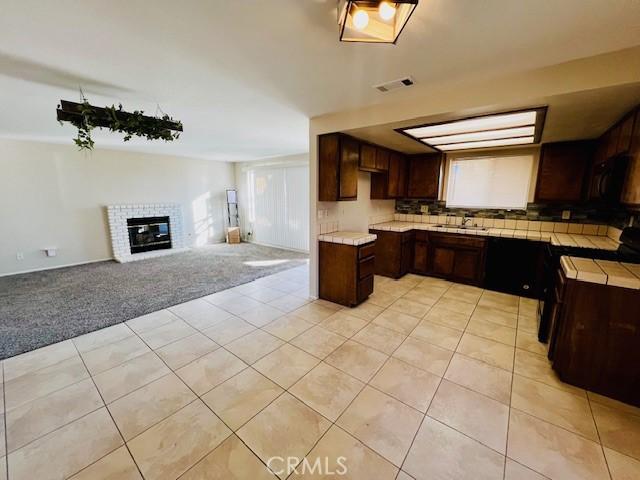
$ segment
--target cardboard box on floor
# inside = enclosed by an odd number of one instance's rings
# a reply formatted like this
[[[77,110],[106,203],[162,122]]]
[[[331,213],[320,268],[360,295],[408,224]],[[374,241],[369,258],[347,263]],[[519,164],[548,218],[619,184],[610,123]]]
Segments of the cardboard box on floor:
[[[240,238],[240,228],[238,227],[228,227],[226,237],[227,243],[233,244],[240,243],[241,239]]]

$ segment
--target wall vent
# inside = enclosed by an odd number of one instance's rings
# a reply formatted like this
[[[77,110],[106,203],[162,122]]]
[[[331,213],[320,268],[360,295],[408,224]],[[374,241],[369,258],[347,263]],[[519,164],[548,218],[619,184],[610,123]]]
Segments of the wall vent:
[[[414,84],[414,80],[409,76],[398,79],[372,86],[377,90],[384,93],[401,88],[406,88],[411,86]]]

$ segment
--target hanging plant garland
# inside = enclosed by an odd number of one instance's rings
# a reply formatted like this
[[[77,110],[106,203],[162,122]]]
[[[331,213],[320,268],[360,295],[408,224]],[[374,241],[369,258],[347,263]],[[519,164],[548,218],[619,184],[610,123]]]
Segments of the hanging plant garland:
[[[91,105],[83,95],[82,102],[78,103],[62,100],[57,109],[57,118],[59,122],[67,121],[71,123],[79,130],[74,142],[80,150],[91,150],[95,147],[90,132],[95,128],[106,128],[113,132],[119,132],[124,134],[123,141],[128,141],[134,136],[145,137],[149,140],[159,140],[170,141],[177,140],[183,130],[182,123],[165,114],[161,117],[146,116],[143,111],[126,112],[120,103],[118,107],[113,106],[101,108]]]

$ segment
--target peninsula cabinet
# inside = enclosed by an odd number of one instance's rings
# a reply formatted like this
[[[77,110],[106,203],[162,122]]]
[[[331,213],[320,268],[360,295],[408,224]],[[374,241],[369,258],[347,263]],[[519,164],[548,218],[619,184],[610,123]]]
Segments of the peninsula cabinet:
[[[432,154],[410,155],[409,159],[407,197],[411,198],[430,199],[437,199],[442,158],[442,154],[438,153]]]
[[[566,278],[560,268],[557,273],[561,287],[556,287],[556,302],[554,306],[555,321],[552,326],[549,355],[553,360],[553,367],[562,381],[640,407],[640,311],[640,290],[592,283]]]
[[[576,203],[583,201],[586,183],[594,149],[594,143],[590,141],[573,141],[542,144],[535,195],[535,203]]]
[[[357,201],[358,172],[360,155],[360,145],[359,141],[349,136],[339,133],[319,135],[319,145],[318,158],[319,168],[318,201]]]
[[[376,254],[375,273],[379,275],[397,279],[410,272],[413,267],[413,232],[395,232],[376,230],[369,231],[377,235],[376,246]]]
[[[453,234],[429,232],[429,248],[427,254],[427,274],[440,277],[456,282],[482,286],[484,280],[486,249],[486,239]]]
[[[319,246],[319,298],[350,307],[356,306],[366,300],[373,291],[375,262],[375,241],[357,246],[320,241]]]

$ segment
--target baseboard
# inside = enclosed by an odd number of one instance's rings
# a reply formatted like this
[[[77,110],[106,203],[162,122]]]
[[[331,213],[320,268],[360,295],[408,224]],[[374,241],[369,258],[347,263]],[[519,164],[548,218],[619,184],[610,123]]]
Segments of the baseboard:
[[[5,273],[0,273],[0,277],[16,275],[36,272],[76,266],[107,261],[114,260],[113,256],[108,258],[72,263],[54,266],[48,267],[38,268],[13,272]]]
[[[257,245],[275,248],[300,253],[310,254],[308,250],[301,250],[282,246],[259,242],[248,240],[243,240],[243,242],[248,243],[256,244]]]

